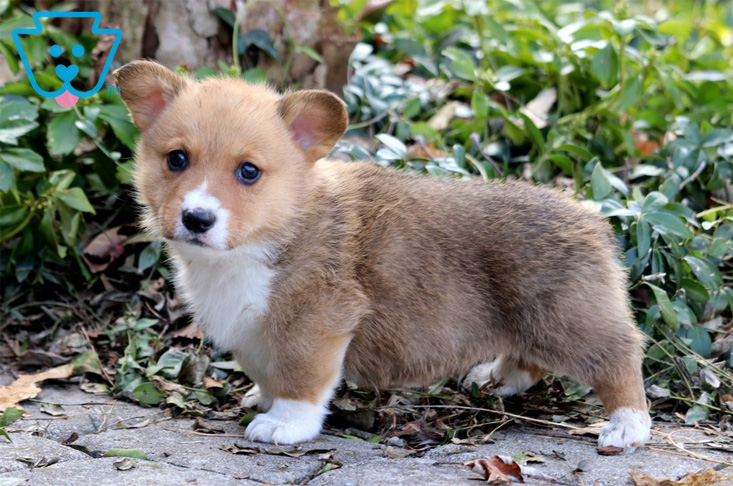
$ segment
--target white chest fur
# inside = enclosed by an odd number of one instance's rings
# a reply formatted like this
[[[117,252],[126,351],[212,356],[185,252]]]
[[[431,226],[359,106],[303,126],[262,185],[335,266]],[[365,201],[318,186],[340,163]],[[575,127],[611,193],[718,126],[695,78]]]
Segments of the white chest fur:
[[[270,359],[262,321],[267,312],[271,285],[276,273],[268,263],[268,249],[261,247],[243,247],[225,252],[195,247],[187,244],[171,243],[171,251],[177,272],[177,286],[195,317],[203,327],[207,338],[221,349],[234,352],[245,372],[257,381],[261,381]]]

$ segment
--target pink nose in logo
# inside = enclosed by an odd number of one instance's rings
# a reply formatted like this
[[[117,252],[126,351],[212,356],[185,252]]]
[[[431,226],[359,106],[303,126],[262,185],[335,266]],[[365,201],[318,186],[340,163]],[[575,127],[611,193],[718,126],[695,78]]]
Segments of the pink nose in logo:
[[[68,108],[73,107],[77,102],[79,98],[68,91],[63,91],[65,92],[55,98],[57,102],[61,107]]]

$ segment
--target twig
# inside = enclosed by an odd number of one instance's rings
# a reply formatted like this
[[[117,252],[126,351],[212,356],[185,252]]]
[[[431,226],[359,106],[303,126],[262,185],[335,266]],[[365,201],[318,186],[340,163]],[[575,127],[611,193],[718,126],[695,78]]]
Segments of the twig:
[[[424,408],[447,409],[455,409],[485,412],[510,417],[514,419],[537,423],[547,426],[554,427],[562,427],[574,430],[580,428],[575,426],[538,419],[495,410],[476,407],[453,405],[412,405],[411,408]],[[378,409],[380,410],[396,408],[397,407],[379,407]]]
[[[687,185],[697,179],[706,167],[708,165],[704,159],[698,168],[697,168],[695,172],[686,179],[680,184],[679,189],[680,191]]]
[[[224,437],[239,438],[243,438],[246,436],[243,434],[218,434],[206,433],[195,431],[183,429],[169,429],[165,428],[163,429],[172,432],[178,432],[190,434],[195,435],[211,437]]]
[[[415,140],[425,152],[428,156],[431,161],[434,161],[435,159],[433,155],[425,143],[424,138],[421,136],[417,136],[416,135]]]
[[[476,147],[479,152],[492,166],[499,176],[503,177],[503,171],[492,157],[485,153],[481,147],[479,135],[476,133],[471,133],[470,138]]]
[[[728,466],[730,466],[729,462],[720,461],[702,456],[694,455],[692,453],[686,454],[653,447],[646,446],[646,449],[656,452],[659,452],[672,455],[683,457],[690,457],[701,460],[714,463],[721,464]]]

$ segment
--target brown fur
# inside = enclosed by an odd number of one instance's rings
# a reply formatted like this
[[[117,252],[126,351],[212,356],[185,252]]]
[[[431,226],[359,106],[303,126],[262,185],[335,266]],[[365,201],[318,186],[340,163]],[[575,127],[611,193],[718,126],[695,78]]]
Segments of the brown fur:
[[[465,374],[471,367],[500,355],[515,361],[536,379],[547,369],[595,386],[610,413],[620,406],[646,410],[641,373],[642,336],[634,324],[626,291],[626,281],[609,225],[598,214],[554,190],[519,182],[489,182],[417,176],[364,163],[342,163],[316,159],[326,154],[347,127],[344,104],[325,92],[300,92],[281,97],[269,89],[230,79],[172,82],[164,69],[148,63],[132,63],[117,73],[122,95],[142,129],[135,180],[149,225],[170,239],[182,197],[208,177],[212,194],[234,213],[228,246],[267,244],[277,249],[271,264],[277,271],[263,323],[272,360],[268,383],[273,396],[316,402],[342,368],[345,377],[367,387],[428,384],[441,377]],[[149,89],[161,78],[166,106],[154,117],[144,116],[146,100],[134,83]],[[245,188],[231,176],[238,162],[250,159],[264,171],[260,181]],[[166,152],[184,147],[191,157],[191,167],[181,175],[166,170]],[[175,85],[175,100],[168,94]]]

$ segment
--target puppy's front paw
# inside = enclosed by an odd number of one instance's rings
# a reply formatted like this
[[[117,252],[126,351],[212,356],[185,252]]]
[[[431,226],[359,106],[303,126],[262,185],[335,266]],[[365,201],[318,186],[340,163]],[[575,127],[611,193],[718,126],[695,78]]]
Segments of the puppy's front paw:
[[[610,423],[602,429],[598,442],[598,446],[613,446],[625,448],[625,452],[631,452],[642,446],[650,437],[651,420],[647,411],[628,407],[621,407],[613,412],[610,417]]]
[[[326,412],[324,407],[303,401],[284,399],[275,399],[269,412],[257,415],[248,426],[245,432],[245,437],[250,440],[280,444],[292,444],[313,439],[319,434]]]

